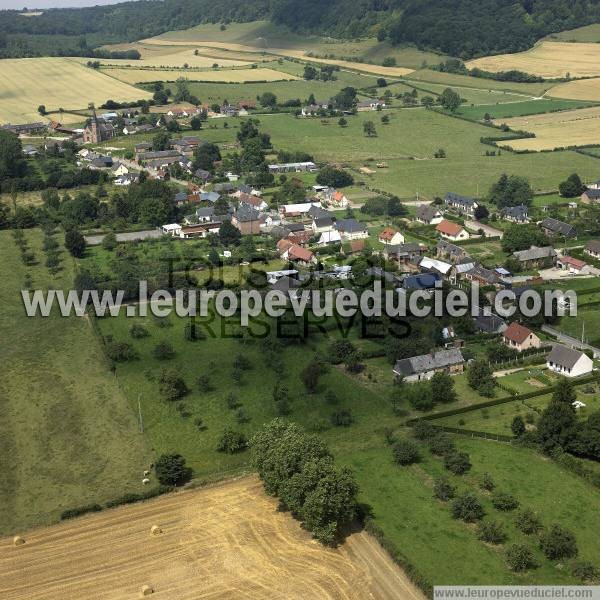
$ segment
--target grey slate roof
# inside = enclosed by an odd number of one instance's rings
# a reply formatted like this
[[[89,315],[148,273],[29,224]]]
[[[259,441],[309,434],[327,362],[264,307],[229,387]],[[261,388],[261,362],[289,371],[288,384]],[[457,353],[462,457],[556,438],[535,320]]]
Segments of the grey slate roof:
[[[506,207],[500,210],[502,216],[506,218],[507,217],[517,220],[527,220],[528,216],[528,207],[525,205],[519,205],[517,206]]]
[[[573,237],[577,234],[575,228],[571,225],[553,218],[546,218],[540,223],[541,227],[542,227],[560,235],[568,237]]]
[[[195,213],[197,217],[201,218],[202,217],[212,217],[214,214],[214,207],[204,207],[202,208],[198,208]]]
[[[313,205],[307,212],[308,216],[314,219],[319,218],[325,217],[329,217],[333,218],[334,214],[318,206]]]
[[[360,223],[353,218],[345,219],[338,220],[335,224],[335,228],[339,231],[348,232],[348,233],[361,232],[367,230],[366,226]]]
[[[382,252],[386,257],[393,256],[407,256],[413,254],[420,254],[424,251],[419,244],[414,242],[412,243],[397,244],[391,245],[387,245],[383,248]]]
[[[428,223],[435,218],[439,210],[436,206],[431,204],[427,205],[421,205],[417,208],[416,213],[416,217],[417,219]]]
[[[576,363],[584,353],[578,350],[572,349],[562,345],[557,344],[551,350],[547,357],[548,362],[559,365],[566,369],[572,369]]]
[[[540,260],[542,259],[556,256],[556,252],[553,247],[549,246],[543,247],[539,247],[533,246],[527,250],[517,251],[513,253],[513,257],[514,257],[521,262],[524,262],[534,260]]]
[[[600,253],[600,240],[592,240],[586,243],[585,249],[594,253]]]
[[[437,369],[441,369],[466,362],[460,350],[455,348],[437,351],[432,353],[399,360],[395,363],[394,372],[406,376],[422,373],[425,373]]]
[[[472,198],[464,196],[451,192],[447,192],[444,197],[444,203],[452,205],[457,205],[466,210],[471,210],[475,208],[475,200]]]
[[[584,192],[587,197],[594,199],[600,199],[600,188],[597,189],[593,188],[589,188]]]
[[[501,333],[507,328],[506,324],[503,319],[496,315],[492,314],[490,315],[480,315],[474,318],[474,321],[476,328],[485,333]]]
[[[259,220],[260,216],[260,213],[249,205],[242,204],[234,214],[235,219],[239,222],[249,222]]]
[[[319,217],[315,218],[313,222],[315,226],[315,227],[319,228],[323,227],[332,226],[334,222],[334,219],[330,216],[326,216],[322,217]]]

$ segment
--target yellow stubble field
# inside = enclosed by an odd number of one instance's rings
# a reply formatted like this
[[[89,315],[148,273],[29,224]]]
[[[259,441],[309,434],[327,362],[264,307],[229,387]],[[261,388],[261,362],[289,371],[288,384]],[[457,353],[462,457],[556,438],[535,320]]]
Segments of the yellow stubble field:
[[[48,111],[60,109],[71,110],[85,109],[91,101],[98,106],[110,99],[121,102],[125,102],[152,97],[149,93],[107,76],[96,70],[85,67],[81,62],[67,58],[27,58],[23,59],[5,59],[0,61],[0,123],[14,123],[38,121],[43,120],[38,111],[38,106],[44,105]]]

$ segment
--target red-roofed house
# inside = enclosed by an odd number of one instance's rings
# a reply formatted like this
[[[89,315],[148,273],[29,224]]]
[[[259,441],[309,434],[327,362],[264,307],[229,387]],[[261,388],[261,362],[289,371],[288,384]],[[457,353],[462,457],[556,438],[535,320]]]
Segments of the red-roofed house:
[[[581,273],[582,269],[588,265],[584,261],[568,256],[561,256],[557,261],[557,266],[564,270],[568,270],[570,273],[577,274]]]
[[[258,210],[264,210],[268,208],[268,204],[260,197],[255,196],[251,194],[249,194],[242,192],[239,196],[240,203],[247,204],[253,207]]]
[[[277,250],[281,257],[282,256],[294,245],[293,242],[288,239],[282,239],[277,242]]]
[[[384,244],[389,245],[393,245],[404,244],[405,240],[404,236],[399,232],[390,227],[386,227],[379,235],[379,241]]]
[[[329,202],[333,205],[338,207],[343,208],[347,207],[349,203],[348,199],[343,193],[339,191],[335,191],[329,198]]]
[[[469,234],[462,226],[457,223],[446,220],[442,220],[436,227],[436,231],[444,238],[449,239],[453,241],[459,241],[469,239]]]
[[[311,238],[315,234],[313,234],[312,230],[303,230],[301,231],[296,231],[291,233],[288,238],[292,243],[303,246],[308,244]]]
[[[520,352],[532,348],[539,348],[541,345],[541,341],[538,336],[529,329],[516,322],[512,322],[508,327],[503,334],[504,343],[508,346]]]
[[[308,265],[313,264],[316,260],[314,254],[309,250],[295,244],[291,244],[281,255],[282,258],[291,262],[296,262],[301,264]]]

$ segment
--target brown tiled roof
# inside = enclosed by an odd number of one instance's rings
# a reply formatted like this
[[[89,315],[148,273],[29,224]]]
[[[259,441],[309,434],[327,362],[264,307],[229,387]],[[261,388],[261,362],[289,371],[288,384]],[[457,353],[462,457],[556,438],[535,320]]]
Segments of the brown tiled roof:
[[[504,332],[503,335],[505,338],[517,344],[522,344],[532,333],[532,331],[516,322],[512,322]]]
[[[436,230],[441,233],[452,236],[457,236],[463,230],[462,226],[456,223],[447,220],[443,220],[437,225]]]

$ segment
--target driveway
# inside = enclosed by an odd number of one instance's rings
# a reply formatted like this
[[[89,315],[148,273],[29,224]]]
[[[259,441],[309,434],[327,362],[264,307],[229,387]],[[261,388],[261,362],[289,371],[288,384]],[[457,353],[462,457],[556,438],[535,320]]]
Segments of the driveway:
[[[494,237],[502,239],[504,233],[500,230],[475,220],[471,220],[469,221],[465,221],[466,228],[470,230],[475,231],[483,230],[486,237]]]

